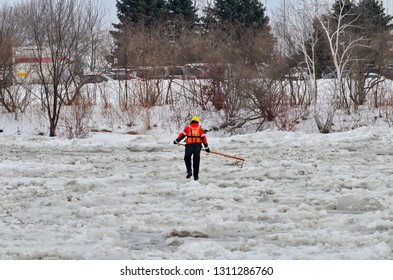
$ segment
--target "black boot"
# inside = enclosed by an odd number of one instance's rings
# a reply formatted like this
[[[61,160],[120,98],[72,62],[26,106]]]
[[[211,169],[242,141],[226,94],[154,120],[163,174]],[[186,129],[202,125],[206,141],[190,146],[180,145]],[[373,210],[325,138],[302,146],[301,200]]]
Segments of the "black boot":
[[[191,156],[187,155],[184,157],[184,161],[186,166],[187,173],[186,178],[188,178],[192,177],[192,171]]]
[[[194,154],[193,161],[193,167],[194,179],[196,182],[199,178],[199,173],[200,157],[195,155]]]

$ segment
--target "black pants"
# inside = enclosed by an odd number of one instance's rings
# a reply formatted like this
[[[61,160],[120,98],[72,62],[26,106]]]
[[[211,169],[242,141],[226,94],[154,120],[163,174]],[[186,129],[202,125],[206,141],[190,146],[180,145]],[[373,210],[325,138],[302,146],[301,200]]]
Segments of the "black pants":
[[[193,173],[194,177],[198,177],[199,175],[200,158],[201,148],[201,144],[187,144],[185,148],[185,154],[184,159],[188,175]],[[193,164],[191,163],[191,159],[192,157]]]

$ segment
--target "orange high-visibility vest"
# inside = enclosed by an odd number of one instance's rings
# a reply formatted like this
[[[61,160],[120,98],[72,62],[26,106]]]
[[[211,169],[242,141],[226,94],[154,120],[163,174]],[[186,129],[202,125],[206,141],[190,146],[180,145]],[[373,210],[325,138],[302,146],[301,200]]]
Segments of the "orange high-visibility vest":
[[[192,127],[194,126],[189,125],[187,130],[186,133],[187,138],[186,139],[186,144],[201,144],[202,142],[202,138],[200,126]]]
[[[178,137],[176,138],[176,142],[178,143],[184,139],[185,137],[186,139],[186,144],[203,144],[206,148],[208,145],[207,138],[205,133],[201,127],[196,123],[191,123],[191,124],[185,127],[183,131],[179,133]]]

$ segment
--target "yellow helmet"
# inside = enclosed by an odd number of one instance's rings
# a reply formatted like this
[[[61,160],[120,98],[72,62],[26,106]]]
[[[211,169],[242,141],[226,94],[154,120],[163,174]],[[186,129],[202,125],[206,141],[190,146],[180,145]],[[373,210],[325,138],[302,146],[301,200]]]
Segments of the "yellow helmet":
[[[191,120],[191,121],[195,121],[199,123],[200,121],[198,116],[193,116]]]

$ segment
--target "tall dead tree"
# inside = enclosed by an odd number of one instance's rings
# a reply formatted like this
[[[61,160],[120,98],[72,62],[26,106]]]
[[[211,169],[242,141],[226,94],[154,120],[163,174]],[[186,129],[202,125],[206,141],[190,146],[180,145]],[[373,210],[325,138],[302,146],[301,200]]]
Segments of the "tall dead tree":
[[[303,82],[306,84],[305,89],[308,89],[309,95],[304,94],[302,100],[294,100],[294,103],[308,106],[308,102],[302,103],[299,101],[312,100],[317,103],[318,97],[318,85],[317,81],[318,75],[316,52],[317,46],[319,39],[318,33],[314,31],[316,17],[323,11],[323,5],[322,7],[314,0],[299,0],[295,3],[287,3],[280,12],[281,15],[275,23],[275,30],[279,37],[279,43],[281,51],[281,55],[287,59],[292,69],[287,69],[287,75],[291,76],[293,71],[300,71],[304,68],[307,68],[308,77],[301,76]],[[294,73],[297,74],[295,78],[299,78],[299,73]]]
[[[25,92],[21,91],[16,87],[12,87],[13,81],[13,63],[12,59],[13,55],[13,48],[20,44],[21,38],[20,38],[17,26],[18,19],[15,13],[15,9],[7,4],[0,7],[0,106],[4,108],[6,112],[15,114],[15,119],[17,119],[20,112],[23,112],[27,107],[29,100],[29,95]]]
[[[29,46],[35,63],[32,70],[37,78],[38,82],[41,86],[41,93],[39,97],[47,113],[49,120],[49,136],[55,136],[62,106],[66,104],[67,96],[75,94],[75,79],[80,73],[80,65],[81,59],[89,52],[92,26],[88,19],[87,11],[89,11],[89,2],[81,0],[29,0],[19,4],[20,17],[23,19],[25,35],[26,39],[25,44]]]

